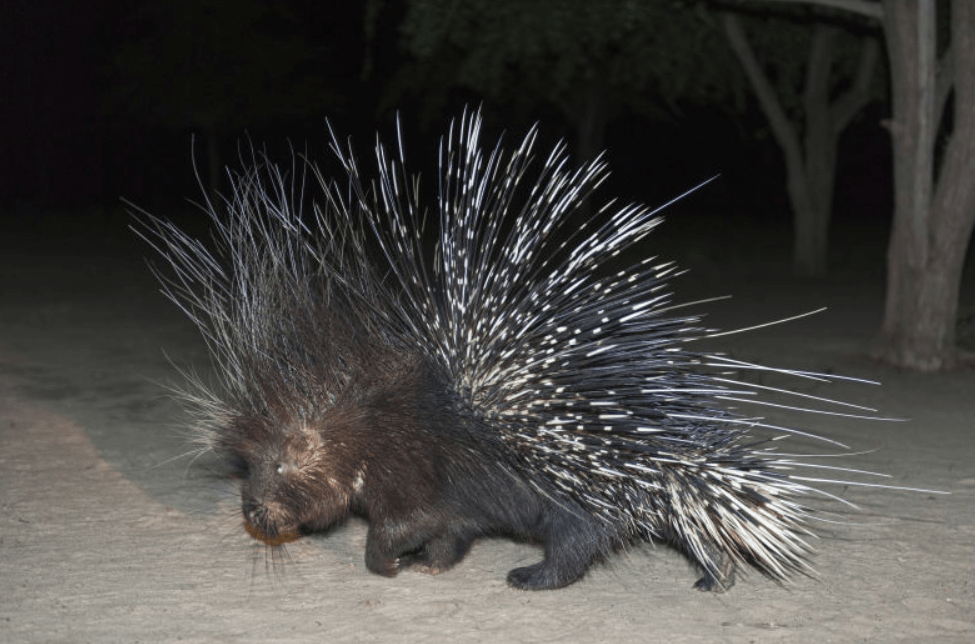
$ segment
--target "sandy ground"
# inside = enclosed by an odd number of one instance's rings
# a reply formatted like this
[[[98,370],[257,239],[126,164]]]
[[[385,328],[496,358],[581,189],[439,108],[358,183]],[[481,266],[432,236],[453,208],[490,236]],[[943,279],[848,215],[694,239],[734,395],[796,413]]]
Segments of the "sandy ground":
[[[560,591],[531,593],[510,589],[503,581],[508,570],[539,558],[536,547],[504,540],[481,540],[459,567],[436,578],[408,571],[391,580],[366,573],[363,560],[366,526],[359,520],[269,554],[242,531],[234,488],[213,462],[189,462],[179,430],[179,408],[158,384],[176,378],[163,350],[177,363],[206,366],[204,350],[192,327],[159,295],[140,258],[143,249],[132,239],[71,254],[21,245],[7,238],[0,276],[0,642],[456,642],[479,641],[534,642],[974,642],[975,631],[975,372],[920,376],[888,370],[862,357],[879,320],[881,288],[839,278],[813,286],[720,271],[682,278],[687,295],[738,293],[731,302],[713,305],[715,325],[746,325],[827,305],[831,311],[796,323],[714,341],[735,355],[791,367],[823,370],[880,380],[884,386],[845,384],[801,388],[875,407],[906,422],[866,422],[790,413],[778,418],[871,452],[847,458],[845,465],[887,471],[893,484],[951,491],[950,496],[842,487],[834,489],[862,507],[818,528],[817,579],[800,578],[784,589],[752,572],[727,595],[703,594],[690,589],[697,573],[674,551],[660,546],[639,546],[592,570],[581,582]]]

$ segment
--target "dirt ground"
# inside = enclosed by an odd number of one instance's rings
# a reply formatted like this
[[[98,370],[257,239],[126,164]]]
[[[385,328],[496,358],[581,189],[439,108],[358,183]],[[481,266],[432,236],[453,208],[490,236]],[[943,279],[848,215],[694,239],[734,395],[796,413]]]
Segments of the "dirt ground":
[[[694,272],[676,284],[680,300],[735,292],[733,300],[708,306],[710,323],[722,327],[753,324],[829,305],[829,311],[801,321],[713,341],[717,347],[751,360],[880,380],[884,385],[837,384],[800,388],[876,408],[901,422],[872,422],[784,412],[772,418],[843,441],[858,453],[841,464],[890,473],[889,484],[949,491],[950,495],[837,486],[830,489],[859,504],[860,512],[840,512],[835,522],[817,525],[816,579],[799,578],[784,589],[752,571],[727,594],[702,594],[690,588],[697,574],[674,550],[650,545],[634,548],[593,569],[582,581],[562,590],[529,594],[506,586],[506,571],[539,558],[538,548],[501,539],[479,541],[458,568],[434,577],[408,571],[391,580],[368,574],[363,565],[366,525],[359,520],[268,553],[243,532],[233,485],[219,474],[217,463],[185,459],[179,408],[160,385],[178,377],[169,362],[206,368],[205,350],[191,325],[159,294],[142,260],[139,241],[125,237],[74,252],[7,238],[0,266],[0,637],[2,642],[769,642],[975,642],[975,371],[921,376],[883,368],[864,357],[880,318],[882,291],[876,280],[860,283],[843,275],[815,284],[795,284],[778,270]]]

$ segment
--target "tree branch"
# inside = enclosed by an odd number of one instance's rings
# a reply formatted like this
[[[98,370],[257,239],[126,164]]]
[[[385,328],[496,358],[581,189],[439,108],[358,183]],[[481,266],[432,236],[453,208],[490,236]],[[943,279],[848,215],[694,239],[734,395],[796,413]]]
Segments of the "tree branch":
[[[879,55],[879,43],[877,38],[865,37],[862,45],[856,78],[849,90],[836,100],[832,109],[832,120],[834,132],[838,133],[842,131],[866,103],[869,99],[870,94],[869,90]]]
[[[787,163],[796,163],[795,167],[802,167],[802,155],[798,136],[781,105],[769,80],[760,65],[737,18],[733,14],[725,12],[721,15],[730,46],[739,59],[759,101],[760,106],[768,119],[775,137],[787,157]]]
[[[936,181],[933,213],[937,220],[939,246],[937,252],[952,248],[955,239],[969,239],[975,226],[975,188],[971,179],[975,170],[975,147],[971,144],[975,133],[975,36],[972,31],[975,26],[975,5],[967,0],[955,0],[952,4],[951,47],[952,57],[945,56],[942,60],[946,65],[939,64],[939,74],[953,68],[954,86],[953,106],[954,114],[953,129],[943,155],[941,172]],[[965,244],[958,251],[963,258],[965,251]],[[942,117],[937,112],[935,118]],[[936,86],[941,89],[940,81]]]
[[[883,8],[880,2],[875,2],[868,0],[763,0],[769,2],[810,4],[835,8],[877,19],[883,19]]]
[[[830,79],[835,43],[839,33],[838,28],[821,23],[817,23],[813,29],[812,43],[810,49],[806,74],[806,81],[803,95],[806,115],[807,119],[816,114],[818,105],[827,103],[830,92]]]

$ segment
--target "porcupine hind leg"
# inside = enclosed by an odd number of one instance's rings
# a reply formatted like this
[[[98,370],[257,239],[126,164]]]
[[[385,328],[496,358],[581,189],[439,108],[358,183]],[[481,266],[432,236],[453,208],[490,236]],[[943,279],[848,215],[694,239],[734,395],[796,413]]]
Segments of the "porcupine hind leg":
[[[557,510],[556,516],[547,518],[543,530],[530,535],[545,543],[545,559],[534,565],[512,569],[506,579],[512,586],[526,590],[537,590],[554,589],[566,586],[580,579],[593,563],[601,560],[611,548],[611,536],[604,527],[565,510]]]

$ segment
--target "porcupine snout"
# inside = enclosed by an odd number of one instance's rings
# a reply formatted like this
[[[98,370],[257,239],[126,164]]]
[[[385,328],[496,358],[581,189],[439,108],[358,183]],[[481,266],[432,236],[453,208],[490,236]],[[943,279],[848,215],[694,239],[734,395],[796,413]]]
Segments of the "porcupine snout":
[[[242,513],[246,522],[268,536],[275,536],[275,528],[268,523],[268,510],[266,506],[255,499],[247,495],[242,495]]]
[[[277,462],[273,459],[248,459],[240,486],[241,510],[248,532],[256,538],[268,543],[285,535],[297,535],[303,522],[299,499],[290,499],[282,493],[287,481],[287,472],[290,468],[286,464]]]
[[[267,495],[257,495],[247,490],[246,484],[241,493],[241,511],[248,528],[256,538],[263,540],[278,538],[283,533],[297,531],[298,527],[291,521],[281,505],[272,501],[267,501]]]

